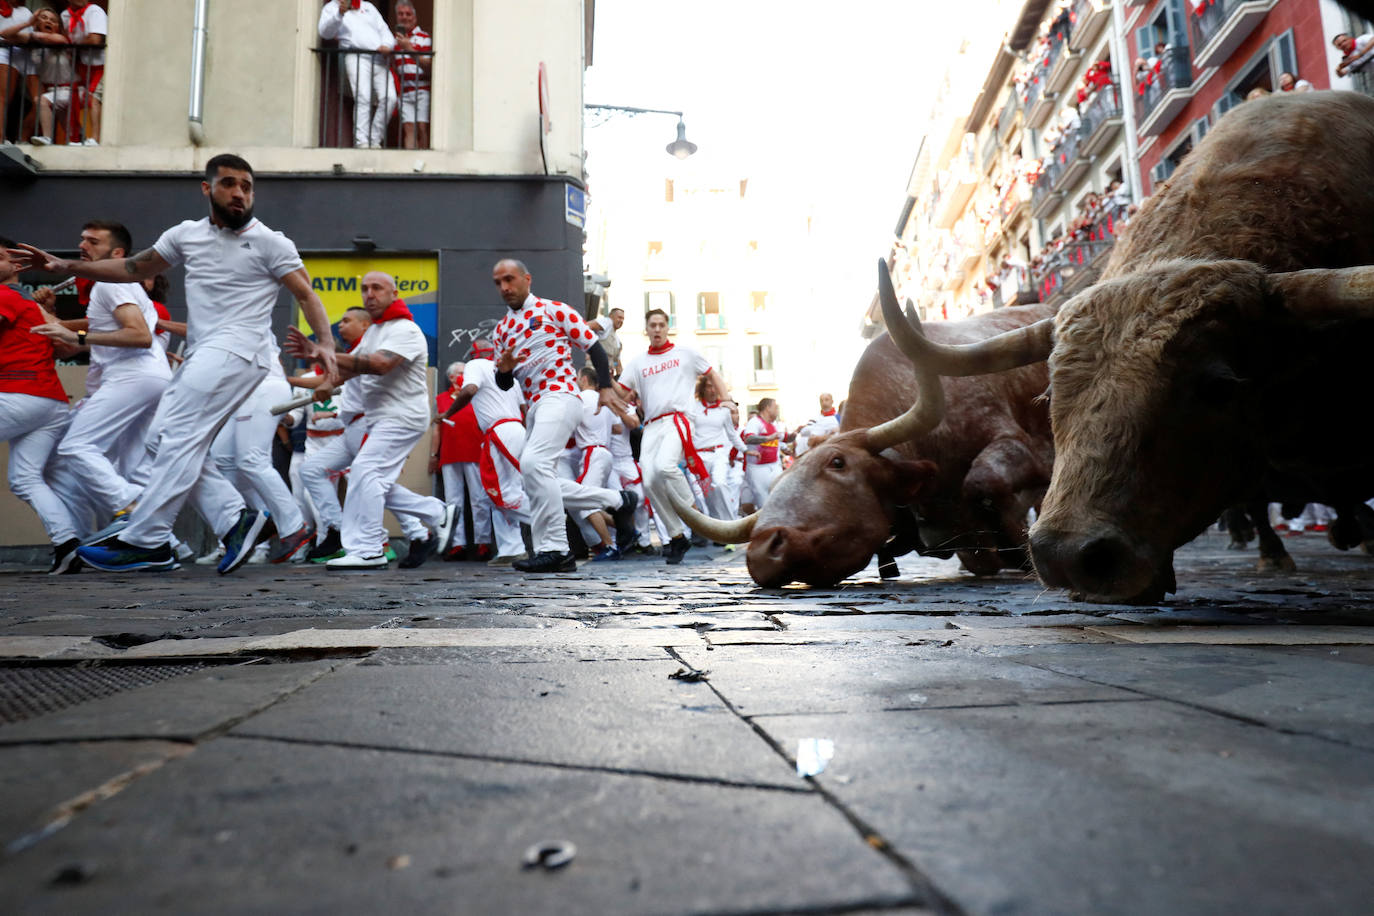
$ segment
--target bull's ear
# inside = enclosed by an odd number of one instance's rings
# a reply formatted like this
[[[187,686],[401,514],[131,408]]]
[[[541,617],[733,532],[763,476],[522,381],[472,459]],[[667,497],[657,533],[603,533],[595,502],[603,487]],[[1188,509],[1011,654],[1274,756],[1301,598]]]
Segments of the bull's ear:
[[[1269,279],[1273,288],[1281,297],[1286,310],[1297,317],[1315,320],[1329,320],[1367,318],[1374,317],[1374,267],[1363,266],[1343,269],[1314,269],[1272,274]]]
[[[938,464],[928,460],[908,460],[901,457],[892,450],[885,450],[881,455],[886,461],[891,477],[886,483],[884,489],[891,494],[892,501],[898,505],[911,505],[925,488],[932,483],[939,470]]]

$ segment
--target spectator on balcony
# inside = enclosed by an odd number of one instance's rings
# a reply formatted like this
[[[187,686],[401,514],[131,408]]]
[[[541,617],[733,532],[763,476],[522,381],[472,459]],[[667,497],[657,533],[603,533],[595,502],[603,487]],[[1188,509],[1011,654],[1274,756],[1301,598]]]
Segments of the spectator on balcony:
[[[1247,93],[1244,100],[1249,101],[1265,97],[1271,95],[1271,91],[1262,86],[1256,86]]]
[[[324,40],[336,39],[342,53],[347,90],[353,99],[354,146],[359,149],[384,147],[386,128],[396,104],[393,78],[384,52],[392,51],[394,36],[382,17],[370,0],[327,0],[320,15],[317,34]]]
[[[106,35],[108,31],[108,19],[104,9],[88,1],[70,0],[68,9],[61,13],[62,24],[73,45],[94,46],[91,50],[80,50],[76,60],[78,98],[73,98],[68,130],[69,143],[76,144],[76,133],[81,132],[86,146],[97,146],[100,134]]]
[[[432,36],[419,27],[415,8],[411,0],[398,0],[394,11],[397,24],[395,32],[397,52],[391,63],[400,95],[401,146],[406,149],[428,149],[430,145],[430,95],[432,59]]]
[[[1295,74],[1285,71],[1280,74],[1278,83],[1280,92],[1304,92],[1313,90],[1313,85],[1307,80],[1297,78]]]
[[[1336,34],[1331,43],[1342,52],[1343,57],[1336,70],[1338,76],[1345,76],[1352,72],[1360,72],[1366,69],[1369,63],[1374,57],[1374,33],[1364,33],[1356,38],[1345,32]]]
[[[8,140],[7,126],[8,120],[8,104],[15,97],[27,73],[27,52],[15,42],[0,41],[0,141]],[[14,28],[16,33],[24,28],[32,18],[32,13],[23,4],[25,0],[17,0],[13,3],[0,0],[0,35]]]
[[[67,48],[71,43],[57,14],[49,8],[40,8],[33,16],[27,26],[14,25],[0,32],[0,39],[21,41],[29,46],[28,63],[29,76],[27,91],[37,115],[38,129],[30,141],[37,145],[49,145],[54,141],[56,126],[55,113],[59,110],[65,113],[71,104],[73,85],[76,75],[72,54]]]

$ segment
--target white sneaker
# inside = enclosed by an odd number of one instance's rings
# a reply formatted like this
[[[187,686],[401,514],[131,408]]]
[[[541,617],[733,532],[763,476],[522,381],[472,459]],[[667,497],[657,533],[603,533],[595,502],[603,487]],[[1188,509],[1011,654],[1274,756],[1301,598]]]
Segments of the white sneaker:
[[[270,545],[267,540],[255,546],[246,563],[259,565],[268,563],[269,557],[269,549]]]
[[[100,145],[98,140],[94,138],[87,138],[83,141],[82,145],[88,147],[97,147]]]
[[[379,555],[367,557],[355,555],[345,555],[345,556],[330,560],[324,564],[328,570],[345,571],[381,569],[385,569],[389,566],[385,555]]]
[[[213,552],[200,557],[195,560],[195,565],[202,566],[217,566],[225,554],[224,548],[220,546]]]
[[[36,135],[31,138],[30,142],[36,146],[44,146],[51,145],[53,141],[48,137],[40,135]]]

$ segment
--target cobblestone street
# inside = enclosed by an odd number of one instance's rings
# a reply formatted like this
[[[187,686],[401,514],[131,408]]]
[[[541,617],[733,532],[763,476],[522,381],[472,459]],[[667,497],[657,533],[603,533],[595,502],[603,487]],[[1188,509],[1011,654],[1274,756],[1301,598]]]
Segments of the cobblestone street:
[[[1179,594],[1159,607],[1081,605],[1021,574],[975,580],[953,562],[901,557],[901,579],[881,582],[874,566],[839,589],[756,589],[739,554],[699,548],[678,568],[652,558],[581,566],[572,574],[534,579],[474,564],[432,562],[415,571],[332,575],[319,567],[247,567],[225,579],[201,566],[163,575],[49,577],[13,570],[0,604],[3,880],[10,912],[253,912],[348,911],[629,913],[954,912],[1353,912],[1366,908],[1374,848],[1374,586],[1365,554],[1335,552],[1317,535],[1286,539],[1300,572],[1276,577],[1254,574],[1254,553],[1227,552],[1223,535],[1208,534],[1177,555]]]

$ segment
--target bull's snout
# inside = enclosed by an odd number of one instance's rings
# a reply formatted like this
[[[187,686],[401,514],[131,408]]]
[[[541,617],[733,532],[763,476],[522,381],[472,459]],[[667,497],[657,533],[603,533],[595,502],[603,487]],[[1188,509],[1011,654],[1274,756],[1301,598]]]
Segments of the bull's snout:
[[[1153,602],[1162,598],[1165,591],[1173,591],[1172,565],[1168,556],[1159,557],[1117,528],[1103,525],[1087,532],[1067,532],[1037,524],[1030,532],[1030,548],[1033,565],[1040,579],[1048,586],[1071,589],[1092,600],[1115,602]]]
[[[830,586],[864,567],[872,556],[872,549],[865,551],[852,542],[841,541],[832,530],[803,530],[795,527],[778,526],[762,530],[755,530],[746,554],[748,571],[758,584],[765,587],[780,587],[796,580],[815,586]]]
[[[796,537],[796,531],[783,527],[777,527],[764,531],[754,533],[746,552],[747,566],[751,576],[758,584],[767,587],[779,587],[792,581],[796,576],[794,571],[797,563],[793,541]]]

